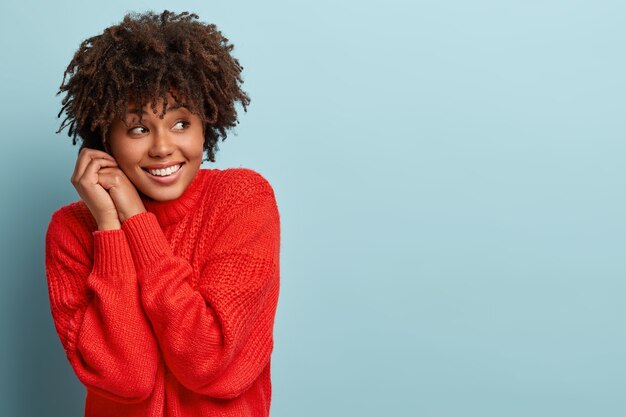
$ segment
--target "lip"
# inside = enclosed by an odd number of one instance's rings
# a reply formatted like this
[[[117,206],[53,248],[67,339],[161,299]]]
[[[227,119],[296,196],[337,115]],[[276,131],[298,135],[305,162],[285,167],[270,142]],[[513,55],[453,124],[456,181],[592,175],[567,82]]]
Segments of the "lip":
[[[168,176],[162,177],[153,175],[149,172],[145,170],[144,171],[148,177],[152,179],[154,181],[160,184],[166,185],[171,184],[178,180],[178,179],[181,175],[182,170],[185,168],[185,164],[182,164],[178,171]],[[177,164],[172,164],[175,165]]]

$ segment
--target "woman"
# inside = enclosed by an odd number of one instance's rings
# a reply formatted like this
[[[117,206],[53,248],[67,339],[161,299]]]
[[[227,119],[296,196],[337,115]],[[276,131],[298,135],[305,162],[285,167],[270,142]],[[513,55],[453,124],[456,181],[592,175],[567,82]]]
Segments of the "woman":
[[[166,10],[162,13],[127,14],[122,22],[83,42],[68,66],[59,93],[66,92],[61,112],[66,111],[70,135],[80,135],[82,142],[71,181],[81,199],[53,212],[46,236],[46,268],[51,310],[56,329],[71,366],[87,390],[85,416],[269,416],[271,396],[270,361],[273,348],[273,328],[279,292],[280,219],[273,188],[261,174],[249,168],[200,169],[205,151],[212,163],[218,139],[238,123],[234,103],[239,100],[245,110],[250,100],[240,87],[242,66],[229,54],[233,47],[214,25],[197,22],[198,15],[185,12],[176,15]]]

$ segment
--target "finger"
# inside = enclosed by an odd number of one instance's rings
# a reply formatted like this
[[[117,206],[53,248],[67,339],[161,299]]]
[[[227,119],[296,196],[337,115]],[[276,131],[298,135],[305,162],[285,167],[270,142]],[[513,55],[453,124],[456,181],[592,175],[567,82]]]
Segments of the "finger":
[[[113,187],[121,186],[128,180],[124,172],[120,168],[116,167],[104,167],[99,169],[97,173],[98,177],[98,183],[104,188],[108,190]]]
[[[100,158],[116,162],[116,160],[110,155],[104,152],[93,149],[87,148],[83,148],[80,152],[78,157],[72,177],[72,182],[78,181],[82,177],[87,166],[92,159]]]
[[[79,182],[87,181],[90,184],[96,184],[98,181],[98,171],[105,167],[117,167],[117,163],[103,158],[94,158],[89,161],[85,170],[82,175],[79,179]]]
[[[117,161],[103,158],[92,158],[82,157],[77,163],[75,170],[75,172],[72,177],[71,182],[75,185],[85,175],[88,166],[94,161],[99,161],[99,166],[117,166]]]
[[[96,157],[100,157],[110,159],[115,161],[115,158],[107,152],[98,150],[92,149],[92,152],[95,153]]]
[[[119,183],[119,175],[113,171],[109,171],[107,167],[99,170],[97,174],[98,178],[97,183],[102,186],[105,190],[109,190],[113,187],[117,186]]]

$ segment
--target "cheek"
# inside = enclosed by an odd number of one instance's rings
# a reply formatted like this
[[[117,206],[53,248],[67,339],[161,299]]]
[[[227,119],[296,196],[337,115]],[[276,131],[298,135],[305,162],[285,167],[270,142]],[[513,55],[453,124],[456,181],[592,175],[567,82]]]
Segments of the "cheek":
[[[125,167],[129,168],[133,166],[138,164],[142,159],[143,151],[140,147],[131,143],[124,143],[124,147],[117,147],[115,152],[113,156],[117,161],[119,165]]]
[[[125,153],[121,155],[113,155],[117,162],[119,169],[129,178],[133,178],[139,175],[141,170],[140,161]]]
[[[203,152],[204,141],[203,140],[199,142],[196,147],[196,150],[199,155],[202,156]]]
[[[202,136],[200,131],[200,133],[197,133],[194,137],[193,143],[188,148],[189,154],[190,152],[190,157],[199,158],[201,158],[203,154],[204,148],[203,150],[204,144],[204,136]]]

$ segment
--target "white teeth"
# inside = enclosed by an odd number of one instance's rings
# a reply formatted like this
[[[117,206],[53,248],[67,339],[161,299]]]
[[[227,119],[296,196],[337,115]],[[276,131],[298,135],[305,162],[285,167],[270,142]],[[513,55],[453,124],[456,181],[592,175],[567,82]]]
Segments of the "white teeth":
[[[179,164],[165,169],[151,170],[147,171],[153,175],[162,176],[167,176],[179,170],[182,165],[183,164]]]

